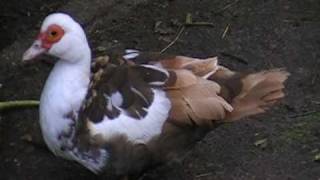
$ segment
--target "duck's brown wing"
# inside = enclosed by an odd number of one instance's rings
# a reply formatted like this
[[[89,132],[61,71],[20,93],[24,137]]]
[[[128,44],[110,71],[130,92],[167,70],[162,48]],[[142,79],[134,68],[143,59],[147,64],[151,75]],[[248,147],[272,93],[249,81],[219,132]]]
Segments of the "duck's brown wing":
[[[290,74],[284,69],[274,69],[263,71],[256,73],[245,73],[232,71],[218,64],[216,56],[213,58],[201,59],[182,56],[174,56],[164,55],[157,53],[149,53],[135,52],[135,56],[130,56],[129,61],[136,63],[146,63],[158,65],[168,70],[171,74],[167,88],[167,92],[173,104],[170,114],[174,122],[198,125],[207,125],[218,121],[227,122],[237,120],[247,116],[263,113],[284,97],[284,83]],[[208,120],[210,116],[212,121]]]
[[[221,89],[220,85],[213,81],[207,80],[207,78],[216,72],[218,68],[217,59],[216,57],[204,59],[200,59],[181,56],[168,55],[156,53],[150,53],[134,52],[134,56],[129,60],[135,63],[142,64],[146,63],[156,65],[168,70],[170,75],[165,87],[166,92],[171,102],[172,107],[170,111],[169,120],[170,122],[182,125],[189,125],[206,126],[210,127],[213,126],[214,122],[223,120],[225,117],[227,112],[231,112],[233,109],[229,103],[221,97],[219,96]]]
[[[152,99],[152,94],[149,89],[151,85],[161,85],[165,82],[164,88],[171,103],[171,108],[169,116],[169,122],[176,123],[182,125],[212,126],[216,122],[223,122],[236,120],[246,116],[262,113],[267,109],[284,97],[283,89],[285,81],[290,74],[282,69],[276,69],[254,73],[240,73],[232,71],[222,66],[218,65],[217,58],[200,59],[181,56],[176,56],[164,55],[157,53],[143,53],[134,50],[130,50],[124,55],[125,59],[122,63],[129,61],[133,68],[128,68],[128,66],[119,66],[115,71],[113,66],[108,72],[114,72],[112,79],[110,75],[101,76],[111,80],[97,81],[100,82],[107,82],[107,85],[97,83],[97,87],[92,89],[119,87],[126,87],[121,90],[125,99],[131,106],[126,106],[129,112],[137,117],[143,113],[143,109],[136,108],[148,106],[148,102],[143,99]],[[129,81],[134,87],[147,98],[138,97],[139,95],[125,86]],[[96,107],[101,107],[95,104],[92,108],[85,108],[89,111],[96,112]],[[101,67],[100,65],[94,67],[95,76],[99,79],[99,72],[96,67]],[[95,62],[104,65],[108,64],[99,59]],[[98,117],[92,115],[93,120]],[[137,97],[135,101],[131,97]],[[165,71],[158,71],[163,68]],[[106,104],[102,104],[102,108]],[[98,119],[102,119],[99,115]],[[157,66],[162,68],[157,69]]]
[[[172,107],[170,111],[169,120],[174,123],[188,125],[207,126],[209,127],[213,125],[215,121],[219,121],[224,119],[227,112],[231,112],[233,109],[230,104],[221,97],[219,95],[221,88],[217,83],[205,79],[197,76],[192,72],[188,70],[182,69],[172,70],[170,72],[171,76],[170,77],[176,80],[172,83],[169,82],[165,88],[168,96],[172,104]]]
[[[170,76],[166,70],[149,65],[144,64],[140,65],[130,65],[123,61],[118,65],[111,63],[108,56],[102,56],[94,59],[92,66],[92,76],[88,93],[82,108],[81,114],[83,114],[91,121],[96,123],[102,121],[104,116],[107,116],[110,120],[118,117],[121,111],[134,118],[139,119],[143,118],[147,114],[147,110],[153,101],[154,97],[153,88],[161,88]]]

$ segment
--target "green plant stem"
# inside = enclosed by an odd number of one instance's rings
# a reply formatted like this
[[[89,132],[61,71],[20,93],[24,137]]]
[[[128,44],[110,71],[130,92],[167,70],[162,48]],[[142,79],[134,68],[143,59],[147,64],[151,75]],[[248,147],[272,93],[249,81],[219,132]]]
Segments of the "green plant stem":
[[[19,101],[18,100],[14,101],[10,101],[4,102],[0,102],[0,111],[2,111],[15,108],[19,108],[34,107],[39,105],[39,101],[35,100],[23,100]]]

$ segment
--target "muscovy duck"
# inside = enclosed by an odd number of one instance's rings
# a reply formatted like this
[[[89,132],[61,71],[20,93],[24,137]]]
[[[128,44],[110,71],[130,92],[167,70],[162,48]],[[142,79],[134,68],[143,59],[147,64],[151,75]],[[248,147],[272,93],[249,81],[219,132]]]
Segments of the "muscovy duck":
[[[42,54],[48,54],[59,58],[45,83],[40,102],[40,123],[43,137],[48,147],[55,155],[76,161],[95,173],[113,174],[117,177],[139,174],[149,167],[166,162],[180,155],[191,147],[208,132],[221,124],[236,121],[244,117],[264,112],[284,97],[284,83],[290,73],[283,69],[274,69],[253,73],[245,73],[235,72],[218,64],[216,57],[204,59],[200,59],[182,56],[166,55],[158,53],[145,53],[134,50],[127,50],[115,57],[103,56],[91,61],[91,51],[84,31],[80,25],[67,14],[55,13],[46,17],[41,27],[40,33],[32,45],[23,55],[23,61],[28,61]]]

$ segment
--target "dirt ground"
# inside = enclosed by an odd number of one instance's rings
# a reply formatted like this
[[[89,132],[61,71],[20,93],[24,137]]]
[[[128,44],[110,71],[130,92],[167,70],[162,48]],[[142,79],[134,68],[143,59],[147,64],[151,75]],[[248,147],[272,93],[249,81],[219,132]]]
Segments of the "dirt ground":
[[[210,22],[214,26],[187,26],[175,43],[167,52],[198,57],[218,56],[221,63],[233,69],[246,70],[258,70],[276,67],[286,67],[292,74],[287,84],[287,97],[284,102],[265,115],[250,118],[236,123],[224,125],[207,135],[182,162],[175,162],[144,174],[143,180],[179,180],[192,179],[196,180],[229,179],[314,180],[320,180],[320,46],[320,0],[225,0],[137,0],[133,1],[99,0],[86,1],[82,0],[49,0],[45,2],[38,0],[21,1],[12,0],[0,5],[0,100],[39,99],[40,93],[51,66],[47,64],[23,65],[20,61],[23,52],[35,36],[41,21],[48,13],[57,10],[67,12],[78,19],[86,29],[91,46],[95,55],[103,54],[106,49],[119,46],[144,50],[159,51],[174,40],[186,18],[187,14],[191,14],[193,22]],[[0,180],[71,179],[101,179],[75,163],[55,157],[44,148],[39,129],[37,108],[9,110],[0,114]]]

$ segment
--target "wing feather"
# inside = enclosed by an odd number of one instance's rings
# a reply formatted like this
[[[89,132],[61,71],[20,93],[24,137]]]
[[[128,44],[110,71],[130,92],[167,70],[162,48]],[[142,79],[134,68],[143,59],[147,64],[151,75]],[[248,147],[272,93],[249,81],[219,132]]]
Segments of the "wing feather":
[[[166,86],[165,88],[169,98],[172,103],[172,107],[169,116],[170,120],[176,123],[181,124],[204,126],[211,126],[215,120],[221,120],[226,117],[226,112],[229,112],[233,110],[230,104],[218,95],[221,89],[217,83],[195,76],[191,71],[185,70],[172,70],[173,73],[175,73],[176,83],[171,84]]]

